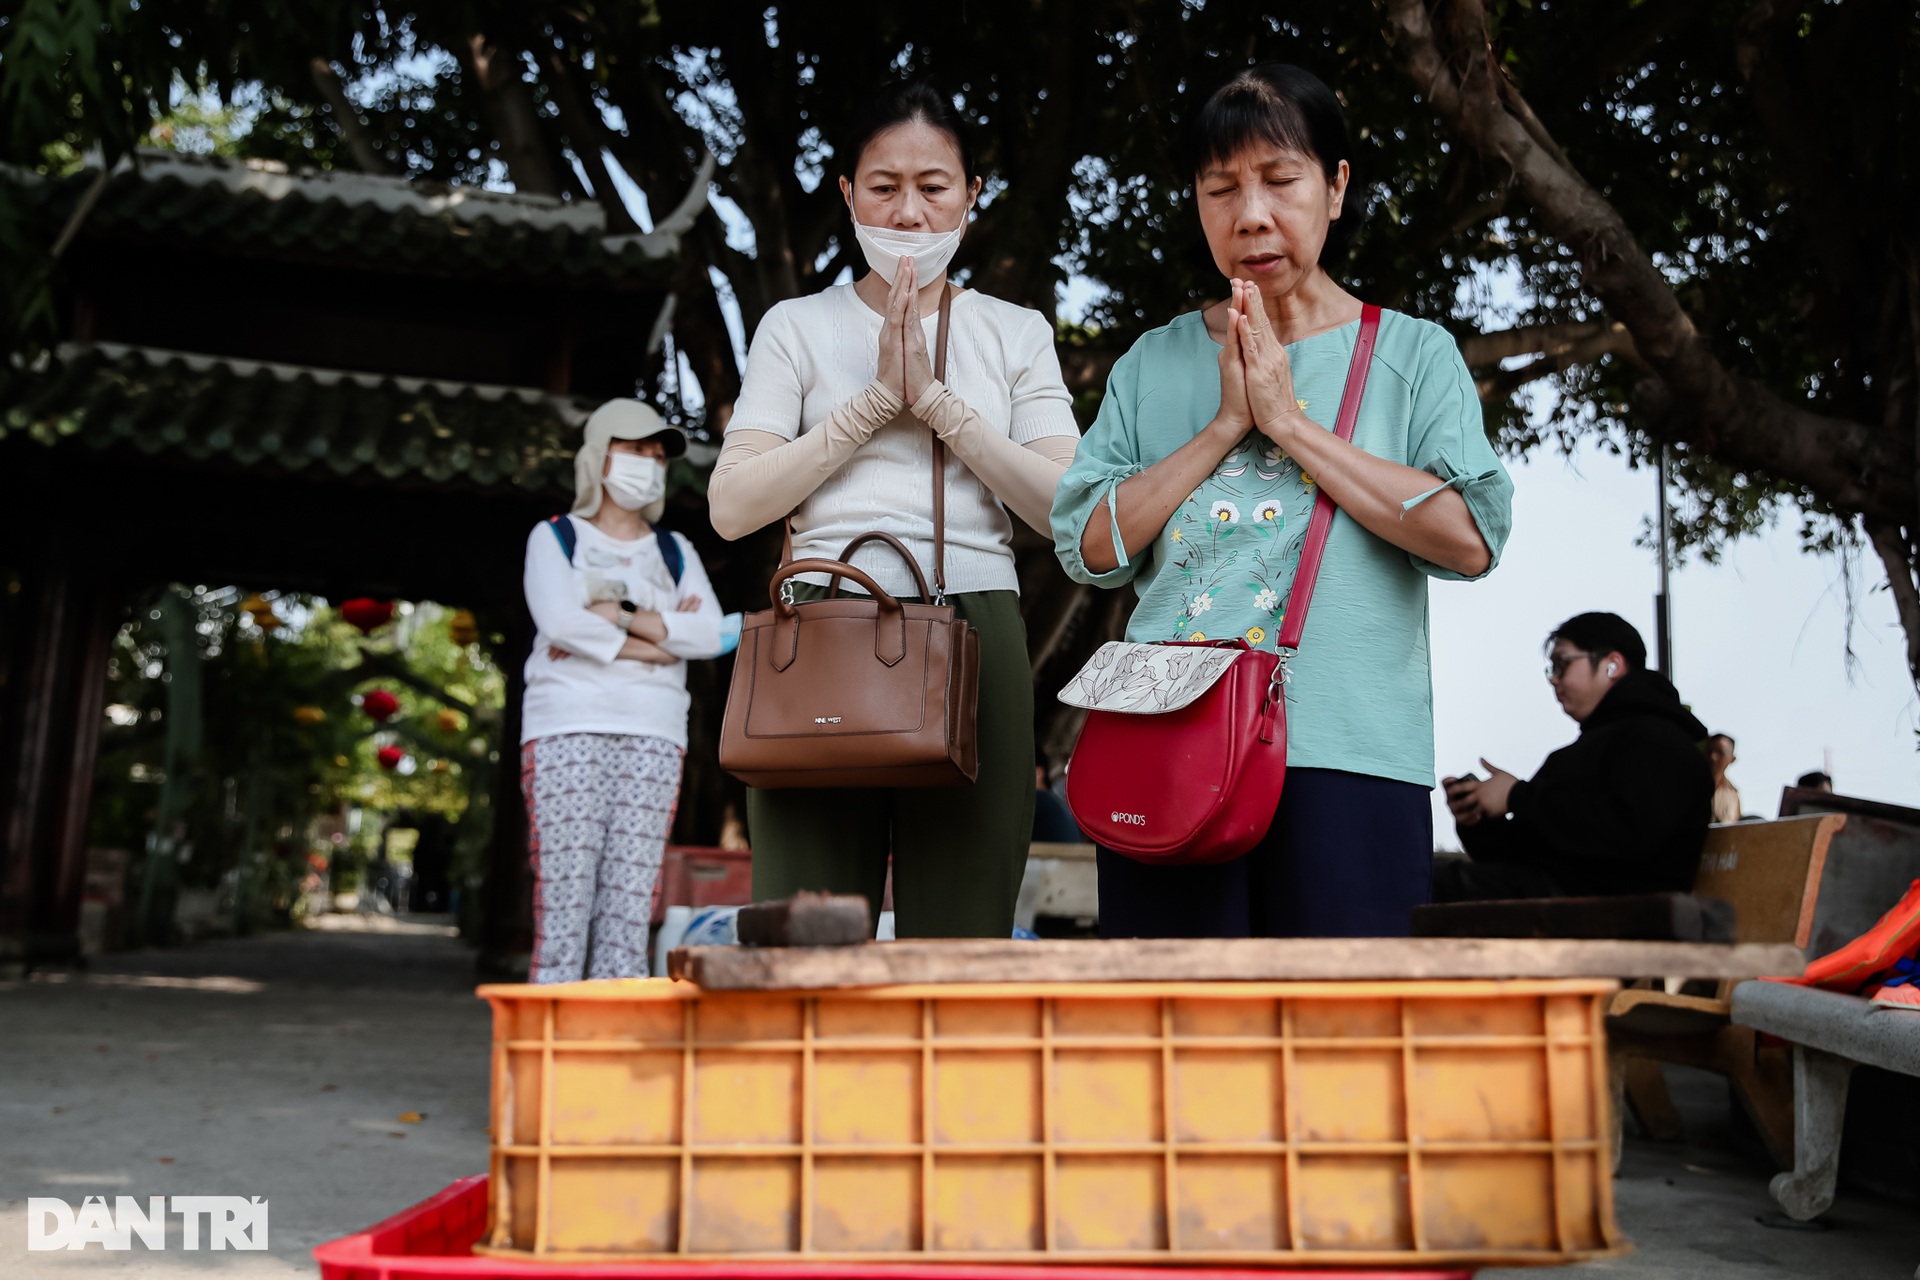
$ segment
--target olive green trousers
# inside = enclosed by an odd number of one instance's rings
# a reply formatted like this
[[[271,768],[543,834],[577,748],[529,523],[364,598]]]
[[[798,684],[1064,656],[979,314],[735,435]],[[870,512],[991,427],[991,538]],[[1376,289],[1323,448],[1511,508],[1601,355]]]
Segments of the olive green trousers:
[[[755,900],[773,900],[805,890],[863,894],[878,919],[891,855],[896,937],[1008,937],[1029,848],[1035,795],[1032,681],[1018,596],[1009,590],[948,596],[958,615],[978,629],[980,642],[979,767],[976,782],[955,787],[749,790],[747,807]],[[796,582],[797,599],[820,599],[825,590]]]

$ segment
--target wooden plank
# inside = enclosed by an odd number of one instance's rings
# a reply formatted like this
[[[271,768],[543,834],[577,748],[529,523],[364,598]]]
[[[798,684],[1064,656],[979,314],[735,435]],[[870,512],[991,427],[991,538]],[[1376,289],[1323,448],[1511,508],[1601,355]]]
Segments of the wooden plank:
[[[1735,919],[1732,904],[1689,894],[1665,893],[1594,897],[1491,900],[1429,905],[1414,908],[1411,919],[1411,933],[1420,937],[1632,939],[1689,942],[1734,942]]]
[[[1728,945],[1650,941],[1423,938],[1414,939],[1284,938],[1205,940],[1180,939],[1003,941],[999,940],[911,941],[836,948],[699,947],[674,950],[668,959],[670,976],[713,990],[817,989],[953,982],[1051,982],[1387,980],[1669,976],[1715,978],[1799,975],[1805,963],[1801,951],[1784,943]]]

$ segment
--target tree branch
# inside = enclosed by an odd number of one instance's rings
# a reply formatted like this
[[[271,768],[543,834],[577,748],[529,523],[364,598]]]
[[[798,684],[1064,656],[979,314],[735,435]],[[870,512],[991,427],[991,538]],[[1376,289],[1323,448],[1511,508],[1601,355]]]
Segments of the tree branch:
[[[310,70],[313,83],[330,108],[333,118],[361,170],[373,175],[391,175],[391,168],[373,145],[330,60],[319,55],[311,59]]]
[[[1444,47],[1423,0],[1378,0],[1385,11],[1387,34],[1399,66],[1457,138],[1493,170],[1508,172],[1547,230],[1579,255],[1584,283],[1628,329],[1648,366],[1660,376],[1682,411],[1666,419],[1671,429],[1685,424],[1685,439],[1737,470],[1766,472],[1809,489],[1837,509],[1904,524],[1916,501],[1912,475],[1866,424],[1821,415],[1787,403],[1757,382],[1731,372],[1718,360],[1665,279],[1611,204],[1537,136],[1542,130],[1516,87],[1503,85],[1486,47],[1486,18],[1479,0],[1438,0],[1454,43]]]
[[[1866,527],[1869,537],[1887,572],[1889,585],[1907,640],[1907,652],[1910,675],[1920,679],[1920,587],[1916,586],[1914,559],[1911,547],[1894,526],[1869,521]]]
[[[1476,387],[1483,406],[1498,403],[1526,384],[1564,371],[1577,365],[1590,364],[1609,354],[1619,355],[1641,365],[1625,327],[1617,324],[1599,326],[1599,330],[1577,341],[1559,341],[1545,347],[1536,358],[1517,368],[1492,370],[1476,379]],[[1470,338],[1462,346],[1476,341]]]
[[[593,196],[605,212],[607,233],[613,235],[636,234],[640,228],[618,193],[604,159],[603,140],[608,131],[603,120],[585,104],[574,83],[571,66],[557,50],[547,59],[552,75],[549,86],[572,152],[582,165],[593,188]]]
[[[1494,364],[1523,355],[1558,355],[1576,348],[1591,350],[1590,360],[1607,353],[1629,355],[1638,362],[1631,335],[1623,324],[1602,320],[1529,326],[1468,336],[1460,340],[1458,344],[1465,362],[1471,367]],[[1592,351],[1597,341],[1600,347]]]

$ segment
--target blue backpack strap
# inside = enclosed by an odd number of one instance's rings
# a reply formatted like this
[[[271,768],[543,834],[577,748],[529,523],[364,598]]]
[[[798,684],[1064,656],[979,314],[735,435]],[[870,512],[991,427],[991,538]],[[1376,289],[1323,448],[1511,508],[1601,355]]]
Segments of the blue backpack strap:
[[[655,534],[660,554],[676,586],[680,583],[684,569],[684,556],[676,538],[670,531],[656,526]]]
[[[569,564],[572,563],[577,543],[577,534],[569,515],[556,515],[549,518],[548,523],[560,545]]]

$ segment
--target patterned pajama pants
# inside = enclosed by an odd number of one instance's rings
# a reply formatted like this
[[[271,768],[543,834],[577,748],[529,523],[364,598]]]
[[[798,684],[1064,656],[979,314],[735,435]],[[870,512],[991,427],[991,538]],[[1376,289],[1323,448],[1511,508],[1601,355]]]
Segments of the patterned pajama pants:
[[[580,733],[555,735],[526,743],[522,750],[522,784],[528,807],[531,857],[536,876],[533,953],[529,981],[541,983],[648,976],[647,944],[652,898],[679,795],[683,751],[668,741],[647,736]]]

